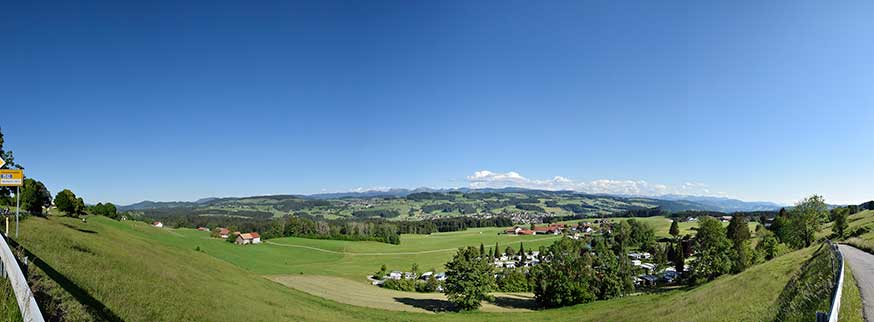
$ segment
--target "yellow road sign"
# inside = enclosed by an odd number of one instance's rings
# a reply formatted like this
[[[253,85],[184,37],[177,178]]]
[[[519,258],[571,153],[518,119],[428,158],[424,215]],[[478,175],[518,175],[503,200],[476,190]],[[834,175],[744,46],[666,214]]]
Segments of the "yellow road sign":
[[[5,160],[4,161],[1,157],[0,159],[0,168],[2,168],[5,164],[6,163]]]
[[[23,186],[23,180],[24,176],[23,174],[23,170],[16,170],[0,169],[0,186]]]

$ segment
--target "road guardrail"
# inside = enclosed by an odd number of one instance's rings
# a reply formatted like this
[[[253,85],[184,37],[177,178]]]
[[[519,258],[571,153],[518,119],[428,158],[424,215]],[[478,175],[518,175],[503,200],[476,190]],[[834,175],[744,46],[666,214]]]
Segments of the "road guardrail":
[[[4,236],[0,235],[0,266],[0,273],[9,280],[16,298],[23,321],[28,322],[44,322],[43,316],[36,302],[33,294],[22,271],[20,266]]]

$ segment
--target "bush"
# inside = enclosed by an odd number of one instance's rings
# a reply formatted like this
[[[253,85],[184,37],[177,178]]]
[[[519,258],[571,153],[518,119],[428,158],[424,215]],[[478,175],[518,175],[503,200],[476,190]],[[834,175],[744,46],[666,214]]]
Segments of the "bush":
[[[533,288],[529,282],[527,275],[521,271],[508,269],[498,276],[497,281],[498,290],[505,292],[530,292]]]
[[[397,280],[391,279],[387,279],[383,284],[384,288],[402,291],[412,292],[416,291],[415,280],[401,279]]]

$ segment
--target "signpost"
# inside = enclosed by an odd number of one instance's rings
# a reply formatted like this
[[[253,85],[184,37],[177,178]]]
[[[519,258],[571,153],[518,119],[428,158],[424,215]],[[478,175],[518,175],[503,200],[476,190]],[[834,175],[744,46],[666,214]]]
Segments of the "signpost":
[[[20,203],[20,188],[23,184],[24,178],[23,170],[17,169],[18,170],[6,169],[0,169],[0,187],[16,187],[16,238],[18,237],[19,225]],[[0,158],[0,167],[2,167],[6,162]]]

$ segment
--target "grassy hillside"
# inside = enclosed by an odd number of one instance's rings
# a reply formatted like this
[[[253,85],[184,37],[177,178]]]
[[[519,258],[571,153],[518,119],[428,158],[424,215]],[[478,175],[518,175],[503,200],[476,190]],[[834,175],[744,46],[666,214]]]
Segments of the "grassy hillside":
[[[510,320],[585,321],[637,321],[643,319],[657,321],[695,321],[768,320],[774,317],[776,300],[789,278],[811,254],[811,250],[797,251],[752,268],[743,274],[723,277],[698,288],[630,297],[560,309],[523,313],[451,313],[431,314],[387,311],[353,306],[322,299],[265,279],[256,267],[246,267],[248,261],[258,257],[258,252],[276,252],[269,247],[238,247],[237,259],[220,259],[213,255],[209,238],[200,238],[205,242],[198,252],[189,244],[173,242],[188,239],[186,230],[156,229],[137,222],[121,222],[92,217],[86,224],[73,218],[29,218],[23,222],[20,243],[42,260],[67,293],[66,300],[85,307],[91,318],[116,318],[131,321],[209,321],[243,319],[250,321],[334,321],[341,320],[374,321],[398,320],[409,321],[506,321]],[[311,272],[338,270],[337,265],[319,260],[334,260],[328,252],[323,259],[312,253],[289,253],[287,260],[292,263],[309,260]],[[374,261],[371,267],[377,267],[380,261]]]

